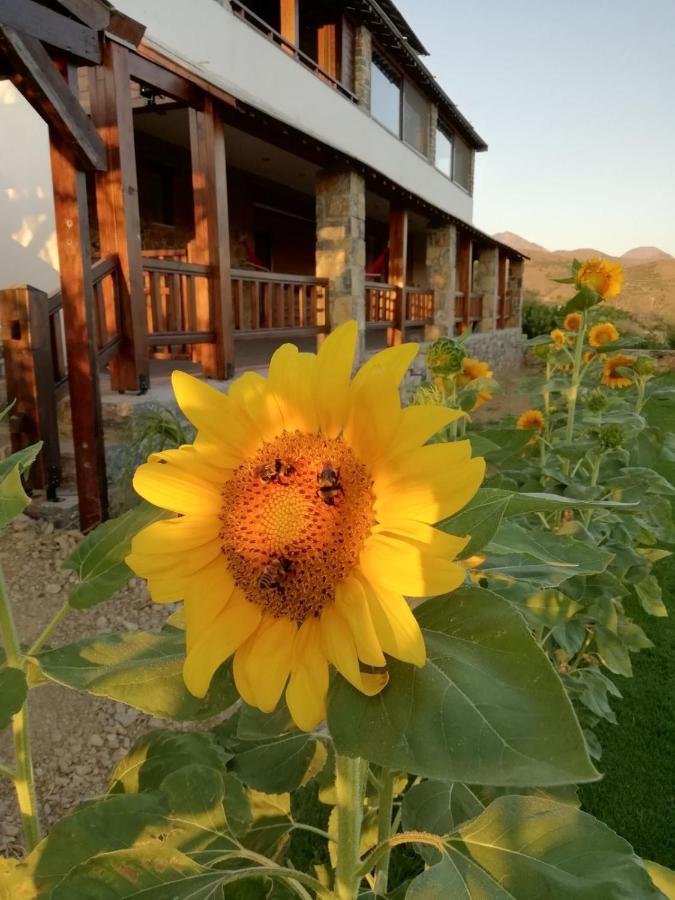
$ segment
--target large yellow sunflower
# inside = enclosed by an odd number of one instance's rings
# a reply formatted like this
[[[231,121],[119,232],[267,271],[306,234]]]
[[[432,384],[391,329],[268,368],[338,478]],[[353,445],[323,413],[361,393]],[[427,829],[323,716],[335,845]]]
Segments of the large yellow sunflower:
[[[466,357],[462,363],[462,371],[457,377],[456,382],[459,387],[463,387],[481,378],[493,379],[493,371],[491,370],[488,362],[479,360],[474,358]],[[487,391],[479,391],[472,409],[476,409],[484,403],[492,398],[493,394]]]
[[[609,322],[601,322],[591,327],[589,334],[589,344],[593,347],[599,347],[619,339],[620,335],[613,323]]]
[[[612,262],[606,259],[596,258],[589,258],[577,271],[575,277],[577,286],[591,288],[603,299],[612,299],[620,294],[624,279],[624,271],[621,264]]]
[[[633,383],[631,378],[622,374],[617,372],[617,368],[627,368],[632,369],[635,364],[635,358],[621,354],[607,358],[604,363],[601,380],[603,384],[611,388],[622,388],[629,387]]]
[[[421,667],[425,661],[424,640],[405,598],[436,595],[455,589],[465,578],[465,568],[453,560],[467,542],[431,527],[462,508],[475,494],[484,476],[484,460],[472,457],[469,442],[424,444],[463,413],[441,407],[417,406],[400,409],[399,385],[418,348],[410,343],[387,349],[372,358],[350,379],[358,330],[352,321],[328,335],[317,355],[302,352],[286,343],[273,355],[267,379],[249,371],[235,382],[227,396],[187,374],[175,372],[172,380],[178,403],[198,431],[194,444],[152,455],[137,471],[133,483],[140,496],[178,516],[149,525],[134,538],[127,563],[147,581],[155,602],[184,601],[187,652],[184,668],[185,686],[196,696],[205,696],[216,669],[234,653],[234,680],[245,702],[271,712],[283,694],[297,726],[308,731],[324,719],[330,662],[356,689],[373,696],[387,681],[385,654]],[[360,663],[379,671],[362,672]]]

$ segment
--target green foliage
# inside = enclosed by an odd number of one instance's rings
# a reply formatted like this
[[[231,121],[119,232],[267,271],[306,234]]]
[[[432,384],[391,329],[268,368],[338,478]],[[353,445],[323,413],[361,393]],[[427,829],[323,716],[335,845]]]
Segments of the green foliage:
[[[28,691],[27,680],[24,671],[9,666],[5,666],[0,669],[0,730],[6,728],[10,723],[13,716],[20,711],[25,701]]]
[[[547,335],[557,326],[561,313],[561,306],[544,303],[537,295],[525,297],[522,307],[522,324],[523,332],[531,339],[541,335]]]

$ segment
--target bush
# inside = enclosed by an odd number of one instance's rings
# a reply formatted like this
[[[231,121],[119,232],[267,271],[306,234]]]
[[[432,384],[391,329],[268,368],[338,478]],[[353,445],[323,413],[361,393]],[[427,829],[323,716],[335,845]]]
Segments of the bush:
[[[540,335],[549,334],[551,330],[557,327],[561,311],[561,306],[547,304],[536,294],[527,294],[524,300],[522,311],[522,325],[524,333],[531,339]]]

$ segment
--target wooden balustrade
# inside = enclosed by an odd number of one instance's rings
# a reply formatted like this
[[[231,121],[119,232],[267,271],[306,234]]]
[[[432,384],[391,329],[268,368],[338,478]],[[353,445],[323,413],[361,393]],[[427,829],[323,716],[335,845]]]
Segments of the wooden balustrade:
[[[406,287],[402,289],[392,284],[370,281],[365,282],[365,307],[366,331],[388,328],[388,344],[392,345],[399,332],[403,341],[406,328],[419,327],[433,322],[435,296],[433,289],[422,289],[414,287]],[[405,298],[402,305],[402,294]]]
[[[431,289],[422,289],[407,287],[405,288],[406,308],[406,319],[405,324],[409,327],[414,327],[432,323],[434,314],[434,291]]]
[[[400,298],[400,291],[396,285],[381,282],[365,281],[365,310],[366,328],[372,330],[391,327],[399,320]]]
[[[198,329],[198,282],[210,279],[211,267],[207,265],[166,259],[143,257],[144,284],[148,330],[148,343],[154,356],[159,357],[179,358],[188,356],[188,345],[215,342],[215,334],[211,321],[209,330]],[[200,292],[208,301],[208,291]]]
[[[484,294],[470,293],[459,291],[455,293],[455,325],[464,328],[470,326],[473,328],[480,322],[483,316],[483,310]]]
[[[235,340],[253,339],[268,336],[289,338],[320,334],[328,331],[328,280],[305,276],[261,272],[232,268],[231,273],[235,336]]]

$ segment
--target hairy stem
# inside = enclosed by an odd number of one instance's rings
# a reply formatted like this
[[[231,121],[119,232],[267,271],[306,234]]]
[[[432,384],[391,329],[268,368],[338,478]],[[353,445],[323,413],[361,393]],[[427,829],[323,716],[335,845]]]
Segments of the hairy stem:
[[[72,608],[66,600],[43,631],[28,650],[28,655],[31,656],[39,652],[52,634],[61,622]]]
[[[566,443],[571,443],[574,435],[574,427],[576,406],[583,358],[583,349],[586,330],[586,318],[584,314],[582,323],[577,334],[573,365],[572,382],[568,394],[568,401],[566,431],[565,435]]]
[[[35,847],[40,838],[37,802],[35,790],[28,718],[28,705],[26,701],[20,711],[13,716],[12,723],[15,751],[15,771],[13,780],[23,827],[26,848],[29,852]],[[22,670],[26,661],[21,650],[3,575],[0,569],[0,633],[5,651],[7,665]]]
[[[405,832],[391,836],[376,846],[369,856],[363,861],[357,871],[357,876],[360,878],[366,875],[380,860],[386,854],[390,852],[393,847],[404,844],[413,843],[424,844],[432,846],[440,852],[446,854],[447,850],[445,843],[441,837],[425,832]]]
[[[349,757],[338,754],[336,758],[336,784],[337,836],[335,882],[335,894],[338,900],[356,900],[361,877],[357,872],[360,861],[360,844],[363,815],[363,802],[367,771],[367,762],[361,759]]]
[[[378,843],[384,842],[391,836],[395,774],[383,769],[381,780],[381,788],[379,792],[378,817]],[[385,895],[387,890],[390,853],[389,848],[378,863],[375,881],[375,893]]]

